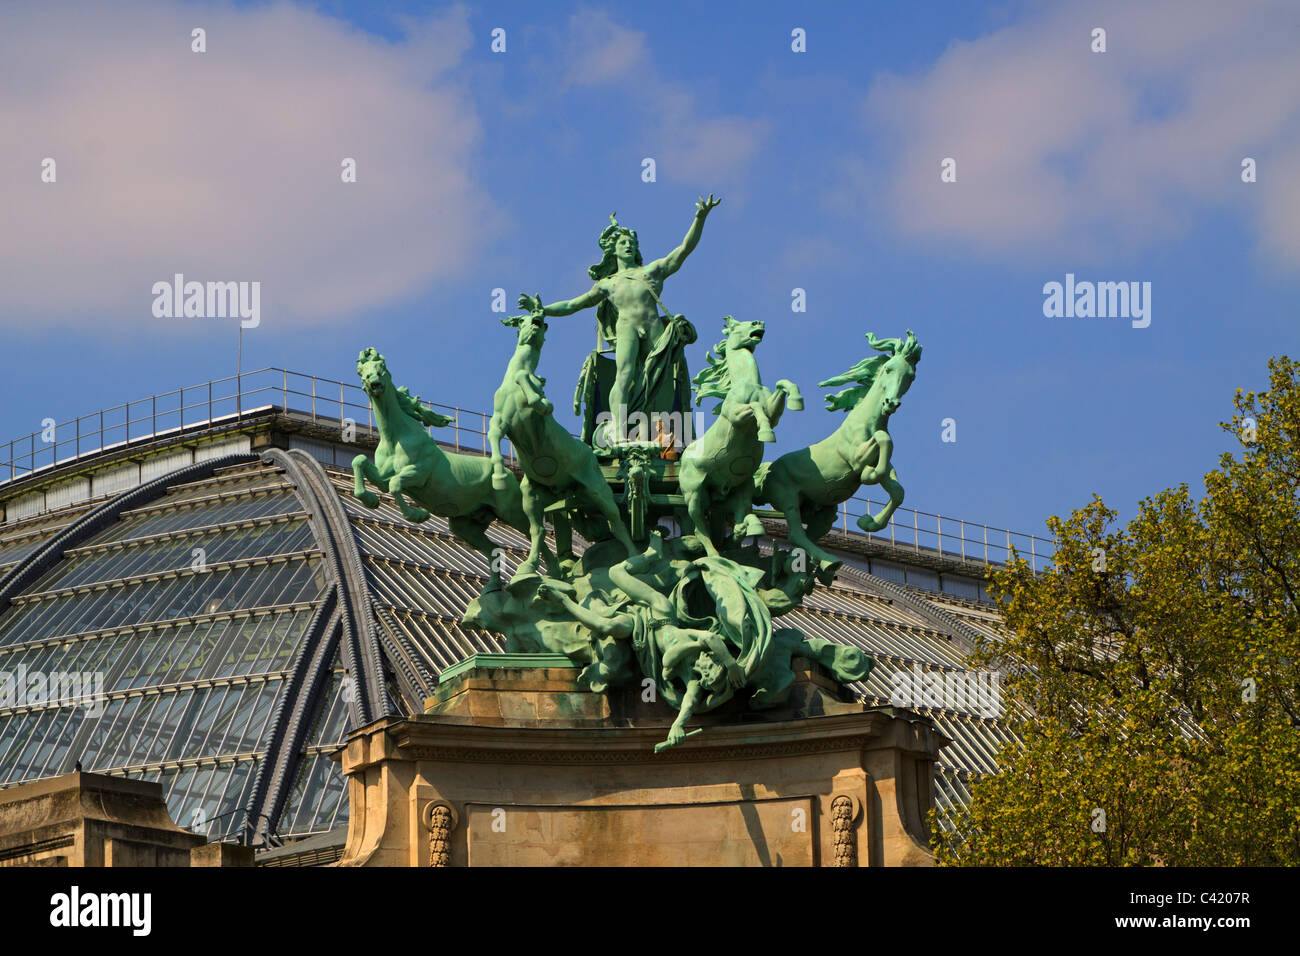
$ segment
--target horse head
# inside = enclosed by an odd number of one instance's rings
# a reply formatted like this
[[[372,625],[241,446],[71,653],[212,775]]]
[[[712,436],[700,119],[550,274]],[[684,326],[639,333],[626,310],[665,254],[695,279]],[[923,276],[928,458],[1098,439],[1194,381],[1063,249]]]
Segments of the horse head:
[[[715,348],[718,353],[730,352],[732,353],[744,350],[752,352],[763,339],[765,332],[765,323],[761,321],[737,321],[731,316],[725,316],[724,321],[724,327],[725,339]]]
[[[360,353],[357,362],[357,372],[362,380],[364,389],[370,398],[375,399],[381,398],[392,383],[391,375],[386,365],[384,357],[374,348],[367,348]]]
[[[533,312],[526,315],[510,316],[501,320],[502,324],[508,327],[518,328],[517,345],[521,347],[532,348],[540,350],[544,343],[545,335],[548,328],[544,314],[540,312]]]
[[[916,367],[921,355],[921,348],[912,331],[908,329],[906,339],[879,339],[871,332],[866,333],[869,345],[877,351],[885,353],[864,359],[847,372],[819,383],[821,388],[854,382],[854,386],[825,399],[828,411],[851,410],[870,395],[877,396],[883,416],[887,419],[901,404],[901,400],[915,378]]]
[[[757,320],[737,321],[731,316],[725,316],[723,329],[726,337],[715,345],[713,350],[705,355],[706,365],[692,380],[696,395],[695,402],[697,406],[706,398],[719,398],[747,405],[770,397],[768,390],[762,388],[754,351],[765,335],[765,323]],[[758,424],[761,433],[770,434],[770,425],[765,422]],[[718,405],[713,414],[720,414],[723,405]],[[772,441],[773,437],[763,437],[762,441]]]
[[[922,350],[912,332],[908,329],[906,342],[898,339],[877,340],[873,334],[868,333],[868,342],[874,349],[886,352],[890,356],[876,373],[875,382],[881,393],[882,407],[886,415],[890,415],[900,406],[903,395],[907,392],[915,377],[917,364]]]

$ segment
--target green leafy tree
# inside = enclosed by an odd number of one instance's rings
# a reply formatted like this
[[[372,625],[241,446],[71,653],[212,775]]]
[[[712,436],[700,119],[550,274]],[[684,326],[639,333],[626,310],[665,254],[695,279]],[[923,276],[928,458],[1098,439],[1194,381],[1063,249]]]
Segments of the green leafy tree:
[[[1001,670],[1005,712],[1021,740],[999,754],[1000,772],[975,781],[970,806],[934,816],[938,857],[945,863],[984,865],[1260,865],[1300,863],[1300,453],[1300,364],[1284,357],[1271,359],[1269,391],[1236,394],[1234,418],[1220,425],[1241,445],[1205,477],[1206,497],[1197,503],[1184,485],[1147,498],[1125,528],[1099,498],[1065,518],[1047,522],[1058,543],[1052,568],[1036,575],[1021,558],[994,574],[992,590],[1005,617],[1007,638],[979,649],[974,665]]]

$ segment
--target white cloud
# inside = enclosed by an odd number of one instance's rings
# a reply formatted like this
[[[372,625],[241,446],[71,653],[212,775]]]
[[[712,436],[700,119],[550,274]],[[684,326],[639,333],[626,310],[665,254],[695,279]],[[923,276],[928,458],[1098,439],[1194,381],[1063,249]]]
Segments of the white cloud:
[[[772,130],[769,121],[738,116],[704,117],[687,85],[664,77],[653,62],[644,33],[619,25],[603,10],[580,9],[570,17],[564,61],[568,64],[562,81],[566,87],[615,86],[628,105],[646,116],[652,128],[649,141],[660,145],[652,151],[660,176],[716,183],[742,172]]]
[[[465,266],[498,226],[500,215],[472,176],[472,153],[480,128],[470,99],[448,77],[471,43],[464,10],[453,9],[416,27],[404,41],[391,44],[310,9],[283,3],[239,10],[224,2],[193,5],[117,0],[113,3],[6,5],[0,12],[0,179],[5,219],[0,238],[0,324],[76,325],[111,333],[118,323],[151,320],[151,284],[182,271],[189,280],[261,280],[263,323],[318,324],[416,294]],[[357,159],[358,183],[342,184],[340,163],[346,156]],[[57,160],[57,184],[38,180],[44,156]],[[206,29],[207,53],[190,52],[193,27]]]
[[[993,255],[1132,249],[1183,233],[1194,218],[1207,211],[1238,208],[1255,218],[1264,250],[1281,264],[1300,267],[1300,33],[1295,6],[1273,0],[1156,0],[1143,4],[1108,0],[1082,7],[1059,8],[973,41],[956,43],[922,76],[877,78],[863,104],[863,118],[875,141],[871,158],[846,161],[828,202],[861,209],[865,200],[903,234],[922,241],[955,244]],[[1259,161],[1260,182],[1249,186],[1240,181],[1240,162],[1247,155]],[[957,183],[940,183],[940,161],[947,156],[957,159]],[[1090,52],[1092,28],[1107,30],[1107,53]]]
[[[645,34],[616,24],[605,11],[581,10],[570,17],[563,82],[567,86],[585,86],[598,85],[625,77],[633,79],[653,68],[647,48]]]

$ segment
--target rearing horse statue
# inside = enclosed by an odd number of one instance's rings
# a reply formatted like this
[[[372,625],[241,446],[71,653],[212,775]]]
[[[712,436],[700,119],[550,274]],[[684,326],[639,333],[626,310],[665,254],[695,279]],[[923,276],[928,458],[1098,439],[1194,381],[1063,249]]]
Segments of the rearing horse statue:
[[[818,384],[825,388],[854,382],[853,386],[826,398],[828,411],[848,410],[847,418],[833,434],[807,448],[785,454],[772,463],[764,463],[755,476],[754,502],[767,503],[785,514],[790,541],[820,563],[819,579],[828,584],[842,563],[815,543],[832,528],[839,504],[849,499],[861,485],[879,484],[889,495],[889,502],[874,516],[865,514],[856,520],[862,530],[873,533],[883,529],[905,495],[891,462],[893,442],[887,430],[888,421],[913,381],[922,349],[910,329],[904,339],[877,339],[873,332],[866,335],[870,347],[885,354],[865,358],[848,371]]]
[[[388,491],[404,517],[415,523],[426,521],[431,513],[447,518],[451,532],[488,558],[491,586],[499,585],[498,549],[484,533],[495,518],[527,535],[530,525],[523,509],[519,484],[511,473],[499,488],[494,482],[490,459],[444,452],[423,427],[427,425],[442,427],[454,421],[424,405],[405,388],[396,389],[383,356],[372,347],[360,353],[356,368],[370,401],[380,435],[373,462],[364,454],[353,458],[354,496],[367,508],[378,508],[380,497],[365,487],[366,480]],[[409,496],[422,507],[413,507],[405,498]]]
[[[681,454],[678,473],[680,488],[698,539],[710,556],[718,556],[709,513],[716,507],[723,518],[730,518],[732,535],[763,534],[762,524],[751,514],[754,474],[762,459],[762,443],[775,441],[773,429],[787,407],[801,411],[804,402],[796,385],[788,380],[779,380],[771,391],[762,385],[753,351],[765,336],[765,324],[760,321],[737,322],[729,315],[723,320],[726,337],[713,348],[717,355],[707,354],[708,366],[694,378],[697,405],[706,397],[722,397],[722,403],[715,409],[716,421]]]
[[[629,556],[637,552],[592,448],[568,433],[554,418],[553,405],[543,394],[544,381],[535,374],[548,327],[540,310],[503,320],[503,324],[518,328],[516,348],[494,398],[494,410],[488,431],[494,482],[508,473],[502,463],[499,444],[502,437],[510,438],[523,473],[520,489],[531,542],[530,556],[518,566],[516,578],[538,571],[540,556],[546,551],[544,513],[546,508],[557,500],[571,495],[579,506],[600,516]],[[556,530],[560,550],[567,560],[567,539]]]

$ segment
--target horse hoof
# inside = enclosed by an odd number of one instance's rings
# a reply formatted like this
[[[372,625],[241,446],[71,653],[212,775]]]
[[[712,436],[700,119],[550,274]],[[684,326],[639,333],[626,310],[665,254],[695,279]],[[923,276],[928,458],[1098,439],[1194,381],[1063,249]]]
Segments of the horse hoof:
[[[430,512],[424,509],[415,509],[404,513],[407,520],[417,524],[426,521],[430,516]]]
[[[760,442],[768,443],[775,442],[775,435],[773,430],[769,428],[764,429],[759,429],[758,438]]]
[[[497,491],[502,491],[507,490],[509,483],[508,479],[505,473],[498,474],[494,473],[492,476],[492,488]]]
[[[842,565],[842,561],[821,561],[816,576],[819,582],[827,586],[831,584]]]
[[[800,396],[792,396],[787,398],[787,401],[786,405],[789,410],[798,411],[804,410],[804,399]]]
[[[378,508],[380,501],[379,497],[374,491],[366,491],[356,496],[361,503],[366,507],[370,509]]]

